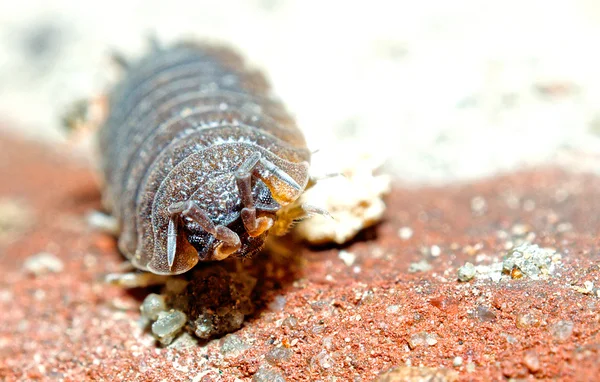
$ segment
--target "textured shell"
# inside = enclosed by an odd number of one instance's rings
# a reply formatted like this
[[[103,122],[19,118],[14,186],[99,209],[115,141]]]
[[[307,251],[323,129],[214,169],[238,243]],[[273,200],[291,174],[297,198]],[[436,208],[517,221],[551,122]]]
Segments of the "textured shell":
[[[198,262],[197,252],[187,243],[177,243],[186,256],[178,256],[171,268],[167,266],[166,254],[168,218],[167,206],[190,197],[199,202],[217,224],[234,224],[231,212],[239,209],[240,197],[236,190],[234,174],[245,158],[256,151],[283,170],[304,189],[308,181],[308,164],[310,157],[303,135],[283,106],[271,93],[270,87],[262,74],[248,69],[239,55],[226,48],[186,43],[153,52],[128,69],[125,77],[110,95],[108,120],[100,131],[99,139],[105,182],[104,203],[117,219],[121,228],[119,247],[137,268],[163,274],[174,274],[186,271]],[[273,179],[268,186],[277,202],[284,206],[297,199],[303,190],[291,190]]]

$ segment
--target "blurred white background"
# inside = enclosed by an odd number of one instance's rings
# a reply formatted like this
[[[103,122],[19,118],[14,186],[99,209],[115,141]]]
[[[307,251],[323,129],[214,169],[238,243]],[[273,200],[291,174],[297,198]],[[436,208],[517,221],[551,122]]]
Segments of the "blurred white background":
[[[60,126],[60,116],[71,102],[107,90],[112,80],[108,56],[113,49],[135,58],[147,49],[145,36],[154,33],[163,43],[191,36],[225,42],[236,47],[270,77],[276,91],[295,114],[312,147],[326,150],[344,142],[359,141],[359,147],[389,158],[389,168],[404,180],[433,182],[473,178],[528,165],[551,163],[586,169],[599,168],[600,139],[600,3],[592,0],[498,1],[467,0],[391,1],[303,0],[88,1],[66,0],[39,1],[0,1],[0,122],[29,135],[51,140],[65,139]]]

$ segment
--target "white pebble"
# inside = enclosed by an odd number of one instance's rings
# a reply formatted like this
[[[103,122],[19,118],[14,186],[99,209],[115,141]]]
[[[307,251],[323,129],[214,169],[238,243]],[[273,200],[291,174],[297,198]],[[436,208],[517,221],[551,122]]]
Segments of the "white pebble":
[[[354,263],[356,259],[356,255],[350,252],[343,250],[341,250],[338,255],[339,258],[343,261],[346,266],[352,266]]]
[[[470,280],[474,278],[476,273],[476,270],[473,264],[469,262],[466,263],[466,264],[458,269],[458,279],[463,282],[469,281]]]
[[[409,240],[413,235],[413,230],[409,227],[403,227],[398,230],[398,236],[403,240]]]
[[[56,273],[61,272],[64,268],[64,264],[59,258],[52,254],[47,252],[44,252],[31,256],[24,262],[23,267],[27,272],[32,274],[36,276],[40,276],[49,273]]]
[[[459,356],[456,356],[453,361],[453,365],[454,367],[458,367],[462,365],[463,363],[463,358]]]

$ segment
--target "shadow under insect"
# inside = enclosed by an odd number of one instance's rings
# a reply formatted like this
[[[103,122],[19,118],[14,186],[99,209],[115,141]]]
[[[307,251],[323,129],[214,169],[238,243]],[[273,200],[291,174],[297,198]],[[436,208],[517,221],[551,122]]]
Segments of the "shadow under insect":
[[[302,265],[301,248],[298,244],[293,243],[284,247],[288,249],[282,252],[275,249],[266,250],[252,258],[227,260],[200,264],[191,271],[179,276],[168,276],[160,290],[160,294],[152,293],[146,296],[141,307],[142,315],[149,323],[148,328],[161,344],[169,345],[185,331],[202,340],[206,340],[232,332],[241,328],[248,317],[258,316],[268,307],[270,303],[299,277]],[[132,292],[139,297],[140,288]]]

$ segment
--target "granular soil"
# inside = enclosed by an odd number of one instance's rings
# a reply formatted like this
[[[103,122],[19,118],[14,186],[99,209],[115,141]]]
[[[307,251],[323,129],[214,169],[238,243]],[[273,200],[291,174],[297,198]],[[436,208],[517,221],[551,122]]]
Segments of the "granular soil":
[[[66,147],[48,147],[2,135],[0,139],[0,307],[0,380],[55,380],[278,381],[370,381],[382,374],[381,380],[409,380],[407,376],[437,380],[483,381],[492,380],[531,380],[594,381],[600,373],[598,228],[600,224],[600,177],[550,168],[534,169],[473,182],[436,187],[410,187],[397,181],[387,201],[386,219],[346,245],[312,248],[288,239],[283,242],[284,253],[259,255],[254,273],[259,281],[252,296],[256,308],[239,330],[224,337],[201,341],[185,335],[166,348],[155,341],[140,315],[139,305],[154,288],[127,290],[103,282],[105,274],[121,271],[123,260],[112,237],[92,228],[86,219],[90,212],[100,208],[99,188],[94,171],[87,162],[61,153]],[[535,280],[513,270],[494,280],[486,276],[485,268],[501,262],[511,249],[525,243],[555,251],[553,272]],[[463,279],[458,281],[458,270],[468,262],[474,265]]]

